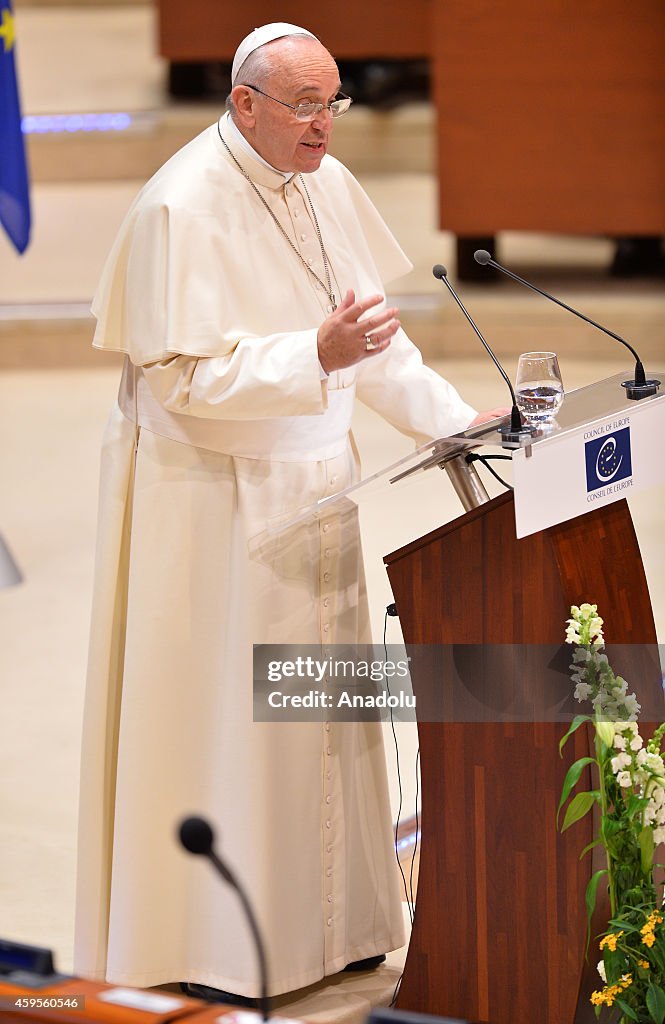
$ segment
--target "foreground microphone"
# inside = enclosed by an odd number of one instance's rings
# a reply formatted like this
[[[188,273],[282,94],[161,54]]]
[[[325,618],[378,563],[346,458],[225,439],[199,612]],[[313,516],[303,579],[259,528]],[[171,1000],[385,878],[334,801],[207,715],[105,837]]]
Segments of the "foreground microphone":
[[[622,385],[626,390],[627,398],[637,400],[656,394],[662,381],[655,379],[646,379],[643,365],[635,349],[624,339],[615,333],[599,324],[590,318],[504,267],[493,259],[489,252],[481,249],[474,253],[474,260],[482,266],[488,265],[500,271],[519,283],[555,303],[621,343],[631,352],[636,361],[634,379],[625,380]]]
[[[448,279],[446,268],[442,265],[438,264],[433,267],[433,275],[444,283],[496,366],[506,383],[510,391],[512,406],[510,424],[505,423],[498,429],[504,442],[518,444],[531,439],[534,429],[529,425],[524,423],[516,402],[516,397],[511,381],[464,305]]]
[[[260,1002],[264,1021],[268,1021],[270,1010],[270,1002],[268,998],[268,979],[265,949],[254,913],[244,889],[228,867],[219,857],[214,850],[214,833],[208,821],[199,817],[190,817],[182,821],[178,833],[181,844],[189,853],[207,856],[221,876],[236,892],[240,900],[251,930],[259,964],[260,982],[261,989]]]

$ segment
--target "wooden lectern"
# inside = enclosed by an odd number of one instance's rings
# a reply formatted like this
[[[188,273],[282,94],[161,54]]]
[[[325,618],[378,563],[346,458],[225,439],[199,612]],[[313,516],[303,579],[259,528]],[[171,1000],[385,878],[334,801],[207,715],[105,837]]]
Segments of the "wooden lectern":
[[[596,951],[590,950],[591,978],[583,979],[586,935],[585,888],[594,869],[590,856],[580,862],[579,854],[593,836],[590,816],[562,835],[557,832],[556,811],[566,770],[574,758],[588,754],[589,737],[580,729],[561,760],[556,751],[566,726],[552,723],[490,724],[419,722],[422,782],[422,842],[415,921],[397,1006],[494,1024],[569,1024],[595,1018],[587,997],[589,984],[601,987],[595,973]],[[622,501],[517,541],[512,496],[503,495],[387,557],[386,563],[406,643],[560,643],[571,604],[593,599],[608,616],[607,643],[657,644],[644,570],[626,501]],[[417,698],[421,681],[411,678]]]
[[[593,872],[603,864],[578,855],[593,837],[590,815],[562,835],[556,828],[556,811],[566,770],[573,760],[588,753],[591,734],[579,729],[560,758],[557,746],[567,726],[551,722],[448,722],[419,722],[422,781],[422,842],[415,921],[397,1004],[400,1008],[498,1024],[579,1024],[596,1019],[588,995],[602,984],[595,970],[600,953],[592,946],[585,964],[587,922],[583,893]],[[650,692],[652,708],[663,702],[656,634],[644,569],[628,506],[623,499],[517,540],[513,496],[508,493],[469,510],[464,516],[386,556],[385,560],[406,644],[561,644],[571,604],[596,603],[606,619],[606,644],[634,644],[625,674]],[[596,416],[598,386],[568,395],[568,423],[559,438],[585,445],[584,410],[591,410],[596,429],[616,423],[617,410]],[[620,393],[616,397],[637,439],[642,414],[659,412],[653,404],[625,402]],[[435,682],[412,671],[413,688],[418,701]],[[649,401],[665,412],[662,397]]]

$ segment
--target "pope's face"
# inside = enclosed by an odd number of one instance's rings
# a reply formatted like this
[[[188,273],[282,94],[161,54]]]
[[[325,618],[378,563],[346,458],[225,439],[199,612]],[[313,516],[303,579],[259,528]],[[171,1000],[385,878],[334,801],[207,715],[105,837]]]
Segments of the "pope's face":
[[[299,121],[294,111],[252,90],[247,90],[249,95],[241,111],[239,126],[257,152],[271,165],[282,171],[307,173],[317,169],[328,148],[332,127],[332,115],[325,109],[311,121]],[[339,72],[333,59],[326,49],[315,40],[303,36],[274,42],[273,72],[260,86],[265,93],[293,106],[310,102],[327,104],[335,98],[340,89]]]

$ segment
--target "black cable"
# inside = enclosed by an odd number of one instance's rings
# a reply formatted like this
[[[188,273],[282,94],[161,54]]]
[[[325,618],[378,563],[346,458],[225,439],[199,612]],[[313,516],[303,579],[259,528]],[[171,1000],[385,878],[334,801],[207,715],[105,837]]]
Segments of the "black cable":
[[[394,845],[397,862],[403,884],[411,926],[413,927],[415,908],[415,900],[413,888],[413,879],[416,855],[418,850],[420,829],[418,809],[419,781],[419,766],[420,750],[418,746],[415,765],[416,771],[415,814],[415,838],[410,867],[408,888],[405,875],[399,858],[398,833],[403,801],[403,796],[399,758],[399,749],[392,710],[391,706],[390,711],[390,718],[396,757],[396,761],[399,795],[399,805],[394,835]],[[387,625],[388,615],[397,615],[396,605],[392,604],[386,608],[384,619],[384,630],[383,641],[385,661],[388,661],[387,640]],[[394,1006],[398,996],[402,980],[403,974],[399,975],[389,1006]],[[384,676],[385,686],[390,697],[390,691],[388,677]]]
[[[418,803],[420,774],[419,770],[420,750],[418,746],[415,765],[416,779],[415,804],[415,838],[411,861],[409,877],[409,887],[411,903],[414,908],[415,915],[415,897],[413,889],[413,879],[416,857],[419,845],[419,836],[420,828],[419,824]]]
[[[402,980],[404,974],[401,974],[396,984],[389,1006],[393,1007],[397,999]]]
[[[511,461],[511,456],[495,455],[483,455],[475,453],[471,453],[466,456],[467,463],[471,463],[479,460],[483,465],[495,478],[499,482],[508,490],[513,490],[513,486],[503,479],[493,468],[489,463],[490,459],[506,460]]]
[[[409,891],[406,878],[399,858],[398,835],[399,826],[403,803],[403,795],[399,757],[399,750],[394,721],[392,707],[390,707],[390,719],[395,749],[399,799],[397,816],[394,833],[394,846],[397,863],[402,880],[409,913],[411,925],[413,925],[413,911],[409,896]],[[384,618],[384,632],[383,641],[385,660],[388,661],[387,642],[387,628],[388,610],[386,610]],[[390,697],[388,678],[384,675],[384,681]]]

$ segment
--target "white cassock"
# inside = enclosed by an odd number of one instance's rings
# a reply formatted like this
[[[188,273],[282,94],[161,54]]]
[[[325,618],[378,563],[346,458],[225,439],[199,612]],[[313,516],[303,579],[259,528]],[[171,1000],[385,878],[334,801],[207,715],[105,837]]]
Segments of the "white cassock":
[[[221,853],[246,885],[266,941],[272,995],[294,990],[342,969],[349,962],[397,948],[404,942],[381,730],[379,723],[252,723],[252,643],[369,643],[368,616],[357,521],[332,512],[282,545],[256,543],[270,522],[348,485],[359,473],[349,433],[354,394],[419,442],[466,427],[475,413],[441,377],[423,366],[419,353],[401,330],[387,352],[322,380],[315,337],[331,300],[302,265],[226,152],[214,124],[178,153],[147,183],[127,215],[104,272],[93,309],[98,319],[95,346],[128,353],[118,406],[112,414],[103,449],[99,529],[82,762],[75,970],[82,975],[141,987],[187,979],[252,997],[258,994],[255,954],[236,897],[203,860],[186,855],[173,838],[177,821],[189,813],[203,813],[218,829]],[[360,298],[384,292],[384,284],[411,266],[358,183],[339,162],[328,156],[306,180],[330,263],[337,302],[352,287]],[[300,178],[285,180],[246,151],[224,117],[220,130],[305,259],[325,281],[320,245]]]

